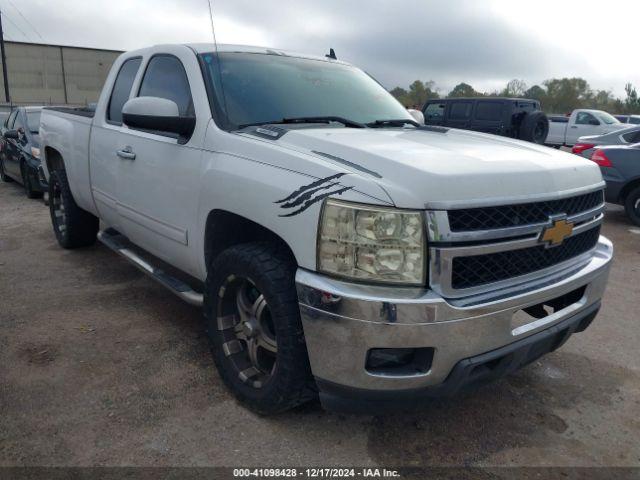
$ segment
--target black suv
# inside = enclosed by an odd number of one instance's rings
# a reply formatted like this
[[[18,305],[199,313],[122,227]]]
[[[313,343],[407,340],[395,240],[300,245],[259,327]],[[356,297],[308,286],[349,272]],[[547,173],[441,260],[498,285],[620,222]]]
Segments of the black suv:
[[[430,100],[425,104],[422,110],[426,125],[434,125],[471,130],[499,135],[528,141],[544,145],[549,129],[548,119],[540,109],[540,103],[535,100],[516,98],[488,97],[481,98],[454,98]]]

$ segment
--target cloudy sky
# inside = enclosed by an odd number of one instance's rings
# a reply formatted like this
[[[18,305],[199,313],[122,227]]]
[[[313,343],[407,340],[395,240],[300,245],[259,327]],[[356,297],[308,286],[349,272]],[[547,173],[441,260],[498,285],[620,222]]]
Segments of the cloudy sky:
[[[248,44],[322,54],[333,46],[339,58],[356,64],[373,75],[387,87],[406,86],[415,79],[433,80],[444,94],[462,80],[470,83],[479,91],[492,91],[503,87],[508,80],[519,77],[531,85],[552,77],[581,76],[587,79],[593,88],[608,89],[622,97],[625,83],[630,81],[640,88],[640,66],[638,62],[640,2],[636,0],[399,0],[212,0],[217,42]],[[207,42],[212,40],[207,0],[0,0],[6,37],[15,40],[127,50],[158,43],[183,42]]]

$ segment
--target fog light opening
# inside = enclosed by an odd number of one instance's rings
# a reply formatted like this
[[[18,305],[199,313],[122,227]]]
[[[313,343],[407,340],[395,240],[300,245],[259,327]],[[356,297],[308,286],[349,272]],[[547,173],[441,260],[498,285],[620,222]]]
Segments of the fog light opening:
[[[368,353],[365,367],[368,372],[375,375],[398,376],[409,376],[419,374],[426,374],[431,368],[434,352],[433,347],[427,347],[423,348],[383,348],[371,349]]]

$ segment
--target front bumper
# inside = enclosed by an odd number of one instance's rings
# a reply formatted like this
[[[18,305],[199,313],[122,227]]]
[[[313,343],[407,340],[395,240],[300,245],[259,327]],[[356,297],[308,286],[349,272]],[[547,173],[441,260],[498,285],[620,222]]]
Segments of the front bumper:
[[[392,395],[416,396],[415,391],[429,391],[429,396],[451,394],[476,381],[459,380],[443,388],[461,363],[495,351],[546,331],[550,336],[553,328],[573,319],[573,324],[562,342],[551,341],[552,348],[542,349],[541,354],[554,349],[583,324],[583,320],[596,311],[606,286],[613,251],[612,242],[601,236],[597,248],[586,262],[574,267],[546,286],[523,286],[518,292],[501,297],[498,291],[493,299],[470,305],[459,299],[449,301],[430,290],[356,285],[299,269],[296,278],[301,315],[312,371],[318,383],[321,400],[329,409],[339,404],[335,399],[346,397],[336,392],[349,392],[347,398]],[[397,374],[373,373],[365,367],[369,350],[379,348],[432,348],[434,353],[428,371]],[[547,316],[522,325],[516,323],[516,312],[577,291],[582,292],[578,300]],[[513,367],[495,370],[500,374],[507,374]],[[508,363],[516,368],[528,362]]]

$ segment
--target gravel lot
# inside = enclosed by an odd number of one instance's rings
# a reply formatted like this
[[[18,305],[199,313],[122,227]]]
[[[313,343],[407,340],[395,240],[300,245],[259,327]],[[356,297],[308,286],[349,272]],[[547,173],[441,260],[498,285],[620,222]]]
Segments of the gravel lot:
[[[514,375],[486,387],[470,396],[425,404],[423,413],[386,416],[347,416],[325,413],[316,403],[273,418],[260,418],[238,405],[222,384],[210,357],[199,310],[186,305],[102,246],[72,252],[59,249],[52,232],[48,212],[40,201],[28,200],[16,184],[0,184],[0,465],[88,466],[93,465],[202,465],[235,466],[377,465],[390,466],[451,465],[640,466],[640,325],[638,316],[640,293],[640,229],[632,227],[619,207],[610,206],[604,232],[616,245],[616,257],[603,309],[588,331],[573,336],[564,347]]]

